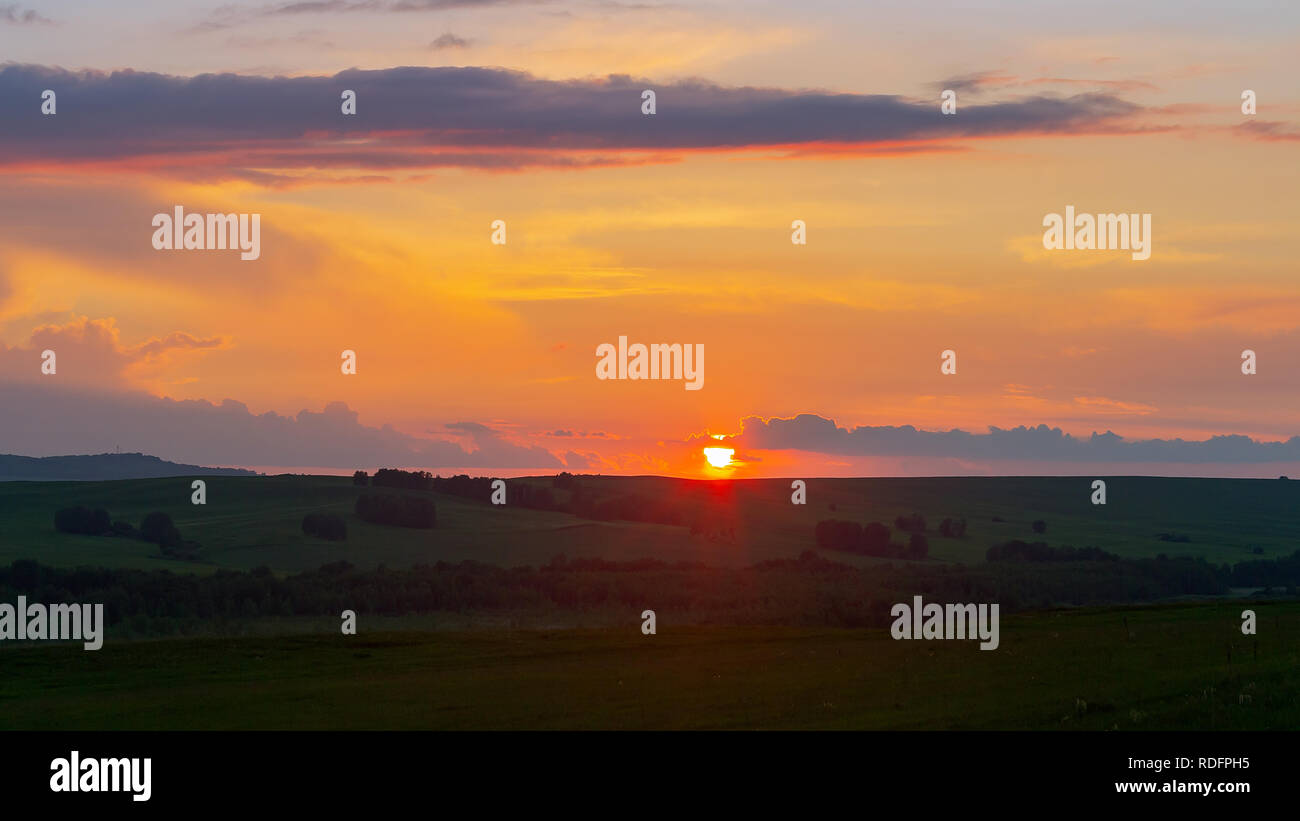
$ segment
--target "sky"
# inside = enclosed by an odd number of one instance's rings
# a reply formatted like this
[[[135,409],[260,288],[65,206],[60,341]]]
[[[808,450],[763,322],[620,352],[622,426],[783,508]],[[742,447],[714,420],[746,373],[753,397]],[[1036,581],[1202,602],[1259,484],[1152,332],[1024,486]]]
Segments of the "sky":
[[[508,474],[569,471],[706,477],[1128,473],[1270,477],[1300,469],[1300,282],[1294,229],[1300,217],[1300,5],[1279,2],[707,3],[384,0],[228,3],[36,2],[0,3],[0,451],[34,456],[135,450],[189,463],[339,470],[393,466]],[[1121,250],[1047,250],[1043,219],[1072,205],[1080,213],[1150,214],[1150,259]],[[154,216],[183,212],[260,214],[260,252],[155,249]],[[701,381],[598,379],[599,350],[620,341],[704,347]],[[704,459],[704,446],[733,451],[721,468]],[[356,92],[356,115],[341,113],[342,91]],[[55,91],[55,114],[41,113],[44,90]],[[356,373],[342,373],[342,351],[355,353]],[[803,221],[807,244],[792,243],[793,221]],[[655,91],[655,114],[642,113],[644,90]],[[944,90],[955,92],[956,113],[941,111]],[[1255,92],[1256,113],[1242,112],[1243,91]],[[1244,350],[1254,351],[1256,373],[1242,373]],[[955,373],[942,373],[943,351],[955,353]]]

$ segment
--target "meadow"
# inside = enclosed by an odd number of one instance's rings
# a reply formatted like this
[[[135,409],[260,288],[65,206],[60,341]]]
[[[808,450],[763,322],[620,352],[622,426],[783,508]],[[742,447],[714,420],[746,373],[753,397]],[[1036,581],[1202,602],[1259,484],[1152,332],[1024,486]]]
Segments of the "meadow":
[[[111,642],[93,654],[72,646],[9,647],[0,652],[0,729],[855,729],[924,730],[973,729],[1110,730],[1208,729],[1292,729],[1300,725],[1300,603],[1258,603],[1259,635],[1246,638],[1239,630],[1241,606],[1228,603],[1046,611],[1003,618],[1001,649],[981,652],[975,642],[893,641],[885,629],[797,629],[782,627],[678,627],[661,620],[657,636],[641,635],[637,621],[602,630],[476,630],[392,632],[390,623],[362,621],[359,635],[315,634]]]
[[[713,483],[653,477],[580,477],[585,490],[602,496],[631,495],[679,505],[704,521],[705,531],[692,535],[688,527],[645,522],[593,521],[567,513],[499,506],[435,492],[439,525],[431,531],[367,524],[351,514],[359,489],[348,478],[319,476],[207,477],[207,505],[191,505],[188,477],[94,482],[0,482],[0,564],[25,557],[58,567],[97,566],[200,572],[266,566],[277,572],[296,572],[344,559],[363,569],[471,559],[504,566],[543,565],[557,555],[622,560],[702,561],[715,566],[744,566],[771,559],[793,558],[814,545],[813,527],[825,518],[892,523],[896,516],[918,512],[927,518],[931,561],[981,563],[989,545],[1012,539],[1099,548],[1129,558],[1188,555],[1223,564],[1290,554],[1300,542],[1300,481],[1107,477],[1108,504],[1091,505],[1090,477],[808,479],[808,505],[791,505],[788,480],[759,480]],[[155,546],[135,540],[57,533],[52,524],[56,509],[77,504],[108,509],[113,516],[136,524],[150,510],[169,512],[184,537],[202,544],[197,562],[163,558]],[[334,543],[302,534],[301,519],[309,512],[334,512],[347,519],[348,540]],[[965,538],[945,538],[935,531],[944,517],[965,518],[969,526]],[[868,567],[879,559],[836,553],[835,560]],[[550,476],[509,481],[550,487]],[[1046,521],[1046,533],[1036,535],[1030,527],[1035,520]],[[1186,541],[1161,541],[1162,532],[1186,537]]]
[[[60,580],[28,566],[6,570],[12,589],[80,600],[67,584],[119,614],[101,651],[68,644],[0,646],[0,728],[19,729],[1059,729],[1287,729],[1300,726],[1300,609],[1291,580],[1249,603],[1226,594],[1174,597],[1158,586],[1183,572],[1114,562],[986,563],[989,546],[1014,539],[1102,549],[1128,559],[1192,555],[1220,565],[1290,555],[1300,534],[1300,482],[1108,477],[1107,505],[1091,505],[1091,478],[814,479],[807,482],[808,505],[791,505],[789,480],[699,482],[651,477],[578,477],[586,500],[637,500],[616,509],[672,517],[678,524],[595,519],[442,493],[358,487],[348,477],[207,475],[207,505],[190,504],[190,478],[0,483],[0,566],[31,559],[48,568],[113,568],[115,577],[81,570]],[[1000,648],[985,653],[970,641],[894,641],[883,623],[890,603],[921,594],[1003,602]],[[885,522],[915,512],[926,517],[929,558],[920,563],[815,549],[814,525],[826,518]],[[196,560],[178,560],[137,539],[56,532],[54,511],[73,505],[107,508],[114,518],[136,523],[152,510],[169,513],[185,538],[201,544]],[[370,524],[353,515],[356,498],[366,492],[417,493],[437,502],[437,527],[420,529]],[[304,514],[330,512],[346,520],[347,540],[330,542],[301,532]],[[553,490],[558,501],[573,493],[547,476],[508,482]],[[358,635],[341,635],[337,612],[357,607]],[[658,634],[640,633],[641,608],[658,607]],[[968,521],[962,539],[938,533],[943,517]],[[1258,613],[1258,634],[1241,634],[1241,611],[1248,606]],[[638,559],[693,565],[636,569]],[[623,564],[582,566],[580,558]]]

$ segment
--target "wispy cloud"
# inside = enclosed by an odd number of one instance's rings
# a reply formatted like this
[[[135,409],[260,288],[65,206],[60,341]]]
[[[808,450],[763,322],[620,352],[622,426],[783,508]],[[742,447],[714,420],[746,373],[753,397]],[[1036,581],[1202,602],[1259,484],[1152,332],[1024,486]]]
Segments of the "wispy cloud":
[[[54,21],[40,14],[34,10],[21,7],[16,4],[0,4],[0,23],[15,25],[52,25]]]
[[[449,32],[441,35],[430,43],[429,47],[431,50],[462,49],[470,46],[470,41],[453,33]]]

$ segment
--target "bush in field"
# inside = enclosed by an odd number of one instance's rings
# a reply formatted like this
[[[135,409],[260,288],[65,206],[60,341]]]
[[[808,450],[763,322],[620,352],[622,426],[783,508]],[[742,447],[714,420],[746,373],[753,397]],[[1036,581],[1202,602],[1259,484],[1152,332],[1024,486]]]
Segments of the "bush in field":
[[[144,517],[139,529],[139,537],[145,541],[157,544],[164,549],[178,547],[182,544],[181,535],[168,514],[163,512],[151,512]]]
[[[334,541],[341,541],[346,540],[347,534],[346,524],[343,518],[335,514],[323,513],[310,513],[304,516],[301,526],[304,533],[308,535]]]
[[[55,528],[60,532],[90,535],[100,535],[110,530],[111,522],[109,513],[103,509],[90,509],[83,506],[78,506],[58,510],[55,515]]]

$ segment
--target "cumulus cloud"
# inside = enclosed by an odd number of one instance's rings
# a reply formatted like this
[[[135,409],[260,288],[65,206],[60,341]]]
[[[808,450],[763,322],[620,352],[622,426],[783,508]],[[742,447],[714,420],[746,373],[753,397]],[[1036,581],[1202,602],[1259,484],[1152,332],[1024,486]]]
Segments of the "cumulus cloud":
[[[163,363],[177,352],[217,349],[227,345],[229,341],[222,337],[203,338],[178,331],[131,346],[121,342],[120,332],[113,318],[92,319],[83,316],[61,325],[49,324],[35,328],[26,343],[9,347],[0,342],[0,379],[22,382],[53,379],[63,379],[90,386],[113,388],[129,382],[129,371],[140,366]],[[45,350],[54,351],[57,371],[52,377],[41,373],[42,355]]]
[[[1163,439],[1130,440],[1109,431],[1080,438],[1046,425],[1005,429],[991,426],[986,433],[973,433],[957,429],[946,431],[928,431],[909,426],[859,426],[851,429],[837,425],[833,420],[813,414],[801,414],[792,418],[745,417],[740,434],[727,439],[728,445],[749,450],[799,450],[850,457],[890,457],[950,459],[977,461],[1000,460],[1025,460],[1062,463],[1256,463],[1300,461],[1300,435],[1284,441],[1259,441],[1243,435],[1216,435],[1205,440]],[[711,438],[701,434],[690,441],[703,441]]]
[[[567,451],[564,455],[564,459],[565,467],[571,470],[585,470],[599,467],[601,463],[600,457],[596,453],[584,454],[573,451]]]
[[[415,437],[386,426],[377,427],[361,424],[358,413],[341,402],[331,402],[318,411],[304,410],[291,416],[269,412],[256,414],[239,401],[174,400],[137,393],[72,389],[54,381],[20,384],[4,381],[0,389],[0,452],[34,456],[108,452],[120,446],[123,451],[140,451],[169,460],[195,464],[272,465],[342,468],[377,466],[515,468],[557,468],[564,464],[546,449],[507,442],[498,431],[477,423],[458,424],[452,429],[466,438],[466,446],[455,441]]]

